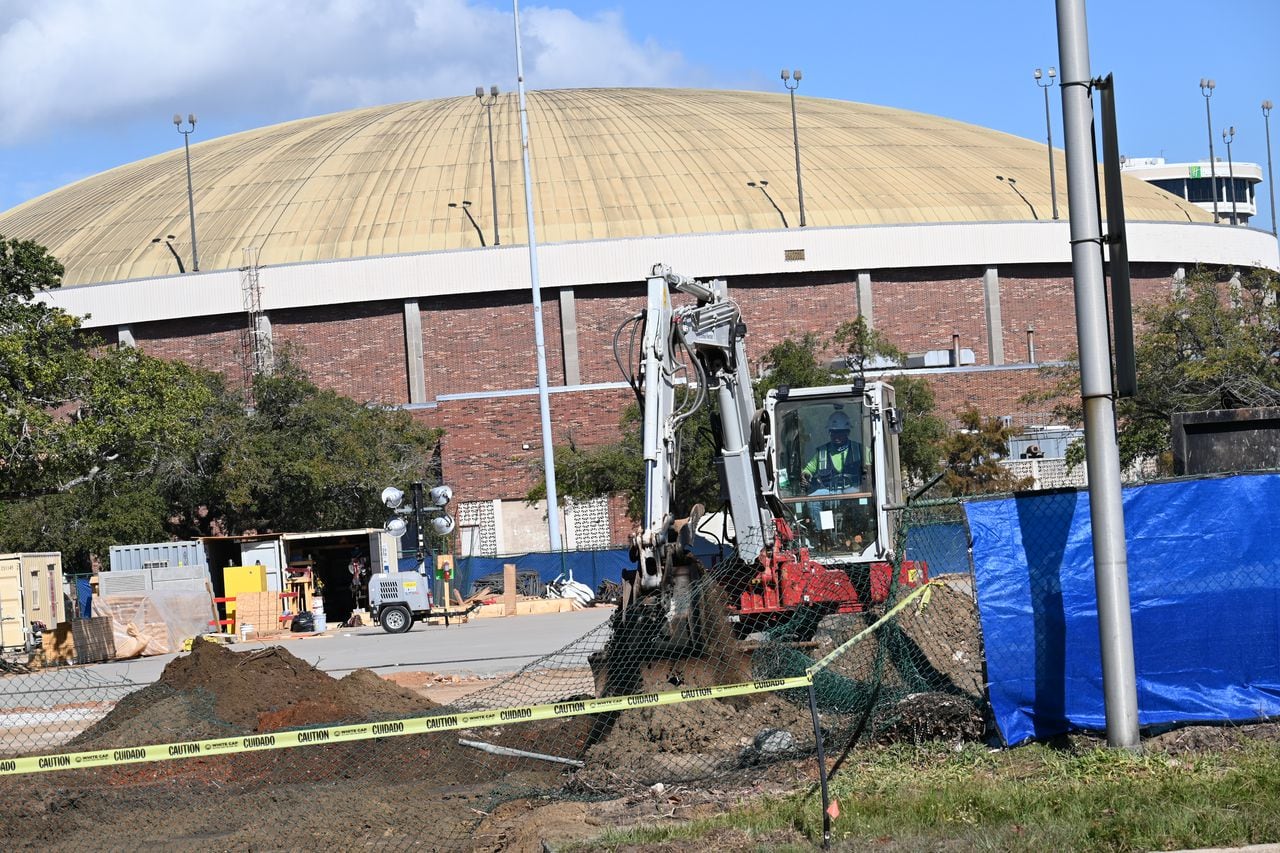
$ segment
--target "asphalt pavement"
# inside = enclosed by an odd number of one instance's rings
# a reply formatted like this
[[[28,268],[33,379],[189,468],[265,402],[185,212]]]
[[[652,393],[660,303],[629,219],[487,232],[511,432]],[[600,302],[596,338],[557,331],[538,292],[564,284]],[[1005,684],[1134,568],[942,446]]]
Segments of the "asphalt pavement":
[[[263,642],[232,643],[230,649],[242,651],[277,645],[337,678],[365,667],[378,673],[424,671],[444,674],[491,675],[512,672],[538,658],[562,648],[606,622],[615,609],[608,605],[565,613],[476,619],[448,626],[416,624],[408,633],[392,635],[377,627],[335,628],[316,636],[286,635]],[[178,655],[171,654],[137,659],[44,670],[31,674],[0,679],[0,709],[49,707],[70,702],[114,700],[159,678],[165,666]]]

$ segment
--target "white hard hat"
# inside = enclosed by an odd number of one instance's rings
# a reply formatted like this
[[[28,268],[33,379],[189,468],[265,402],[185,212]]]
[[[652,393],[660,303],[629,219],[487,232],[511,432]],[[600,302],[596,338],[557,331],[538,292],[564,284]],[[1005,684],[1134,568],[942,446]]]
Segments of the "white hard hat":
[[[852,427],[851,422],[847,414],[842,411],[837,410],[830,415],[827,422],[827,427],[828,431],[851,431]]]

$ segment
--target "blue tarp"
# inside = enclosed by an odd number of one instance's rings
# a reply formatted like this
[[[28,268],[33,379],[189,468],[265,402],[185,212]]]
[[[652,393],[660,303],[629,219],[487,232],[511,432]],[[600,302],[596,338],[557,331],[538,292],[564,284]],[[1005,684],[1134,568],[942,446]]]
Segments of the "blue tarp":
[[[1245,721],[1280,713],[1280,564],[1271,519],[1280,503],[1280,475],[1266,474],[1152,484],[1123,490],[1140,726],[1205,721]],[[993,712],[1005,743],[1012,744],[1078,729],[1105,729],[1088,493],[1070,491],[966,503]]]
[[[76,615],[80,618],[88,618],[91,616],[92,588],[90,578],[86,577],[76,579],[76,585],[78,612]]]
[[[968,550],[968,533],[964,524],[957,522],[935,522],[909,527],[906,536],[906,559],[927,561],[930,576],[954,573],[968,574],[970,570]]]
[[[625,548],[595,551],[571,551],[560,553],[533,553],[495,558],[475,557],[461,557],[456,560],[458,578],[465,586],[464,594],[469,594],[475,579],[494,573],[501,574],[505,563],[515,563],[518,571],[536,571],[544,583],[553,580],[563,572],[567,575],[571,572],[574,580],[596,590],[604,579],[620,582],[622,569],[634,567]]]

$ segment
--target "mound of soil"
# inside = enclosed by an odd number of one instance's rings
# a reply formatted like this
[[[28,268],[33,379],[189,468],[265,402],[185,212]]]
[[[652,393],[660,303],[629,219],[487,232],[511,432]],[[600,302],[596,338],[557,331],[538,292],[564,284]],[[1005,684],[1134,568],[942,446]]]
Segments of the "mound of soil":
[[[234,734],[250,734],[305,726],[421,715],[439,707],[423,696],[382,679],[369,670],[356,670],[339,681],[280,647],[239,653],[209,641],[194,645],[191,654],[173,659],[156,682],[124,698],[110,713],[71,742],[79,750],[157,742],[194,740]]]
[[[953,687],[975,698],[983,698],[985,691],[984,662],[981,629],[971,579],[965,576],[949,577],[933,588],[928,602],[919,612],[911,612],[900,621],[904,632],[914,642],[937,676],[935,688]]]
[[[692,780],[739,767],[756,759],[751,747],[760,733],[781,730],[792,735],[786,742],[813,746],[812,723],[808,708],[773,694],[761,694],[752,701],[703,701],[632,711],[620,715],[605,738],[591,746],[586,755],[587,766],[576,775],[581,783],[607,788],[615,770],[623,770],[632,782],[646,784]]]

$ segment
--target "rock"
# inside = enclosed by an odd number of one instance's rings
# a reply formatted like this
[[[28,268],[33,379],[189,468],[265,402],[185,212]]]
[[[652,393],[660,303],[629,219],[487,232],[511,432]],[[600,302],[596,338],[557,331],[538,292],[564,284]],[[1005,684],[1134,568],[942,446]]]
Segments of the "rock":
[[[767,729],[758,733],[753,742],[753,747],[763,756],[775,755],[794,750],[796,743],[796,739],[789,731],[778,729]]]

